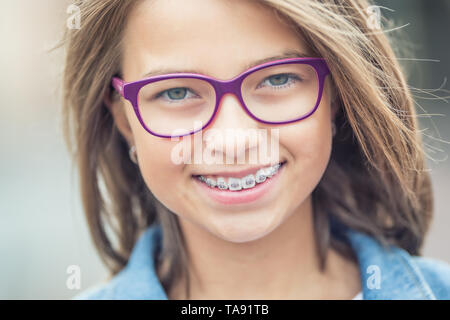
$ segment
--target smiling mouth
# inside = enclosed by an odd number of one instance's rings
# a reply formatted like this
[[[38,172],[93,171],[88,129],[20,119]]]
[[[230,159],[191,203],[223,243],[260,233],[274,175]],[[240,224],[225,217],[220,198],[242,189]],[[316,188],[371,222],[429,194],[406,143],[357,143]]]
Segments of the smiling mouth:
[[[205,184],[212,189],[217,188],[221,190],[238,191],[245,189],[250,189],[266,181],[267,178],[271,178],[285,165],[287,161],[283,161],[274,165],[258,169],[255,174],[249,174],[242,178],[233,177],[231,176],[226,178],[219,176],[218,177],[214,176],[193,175],[193,177]]]

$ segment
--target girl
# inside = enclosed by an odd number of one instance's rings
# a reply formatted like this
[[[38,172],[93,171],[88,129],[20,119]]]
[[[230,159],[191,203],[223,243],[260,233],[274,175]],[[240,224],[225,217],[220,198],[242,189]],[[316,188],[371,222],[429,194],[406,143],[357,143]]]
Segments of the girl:
[[[77,3],[81,12],[81,30],[67,30],[64,93],[65,134],[79,168],[82,200],[93,240],[102,258],[111,271],[111,279],[80,294],[76,298],[105,299],[450,299],[450,267],[445,263],[421,257],[420,250],[432,216],[432,193],[412,98],[400,67],[384,34],[369,28],[366,0],[189,0],[110,0],[84,0]],[[276,144],[278,152],[270,155],[269,162],[250,162],[250,153],[263,147],[264,141],[236,131],[262,130]],[[201,139],[200,144],[216,161],[190,161],[189,155],[198,151],[198,134],[213,133],[208,139]],[[235,148],[236,137],[244,139],[244,148]],[[174,161],[183,142],[182,161]]]

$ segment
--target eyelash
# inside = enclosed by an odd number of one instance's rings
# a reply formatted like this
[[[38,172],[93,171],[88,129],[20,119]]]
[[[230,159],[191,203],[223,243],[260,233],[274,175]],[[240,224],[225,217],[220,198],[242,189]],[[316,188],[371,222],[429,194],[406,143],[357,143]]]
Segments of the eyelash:
[[[300,77],[294,74],[275,74],[277,75],[273,75],[266,78],[262,83],[264,83],[270,79],[271,77],[280,76],[280,75],[290,77],[287,79],[293,79],[296,81],[289,81],[285,84],[278,86],[272,86],[272,89],[277,90],[283,89],[289,87],[294,83],[302,80]],[[262,86],[258,85],[257,89],[261,87]]]
[[[175,87],[177,88],[173,88],[165,90],[157,94],[154,98],[154,99],[158,99],[159,98],[169,91],[173,89],[185,88],[189,92],[193,92],[189,89],[184,87]],[[175,103],[186,100],[186,98],[181,99],[183,100],[165,100],[170,103]],[[196,94],[195,96],[197,96]]]
[[[262,83],[264,83],[270,79],[271,77],[280,76],[286,76],[290,77],[287,79],[292,79],[295,81],[289,81],[285,84],[278,86],[272,86],[271,88],[275,90],[279,90],[284,89],[289,87],[294,83],[298,81],[302,81],[302,79],[298,76],[294,74],[277,74],[268,77],[263,80]],[[188,90],[188,92],[193,92],[189,89],[184,87],[175,87],[177,88],[173,88],[162,91],[159,93],[155,95],[154,99],[158,99],[159,98],[169,91],[173,89],[184,88]],[[166,102],[171,103],[178,103],[178,102],[186,100],[187,99],[177,100],[173,100],[167,99]],[[259,85],[258,85],[256,89],[261,88],[261,84]]]

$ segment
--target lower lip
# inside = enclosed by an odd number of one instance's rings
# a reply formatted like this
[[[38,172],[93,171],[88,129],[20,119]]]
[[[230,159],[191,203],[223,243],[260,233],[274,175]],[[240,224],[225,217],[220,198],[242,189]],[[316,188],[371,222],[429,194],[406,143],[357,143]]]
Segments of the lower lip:
[[[196,178],[191,178],[195,180],[195,184],[199,186],[201,191],[203,192],[213,200],[221,204],[230,205],[249,203],[253,202],[260,199],[272,190],[277,186],[281,175],[284,170],[285,164],[280,167],[280,168],[275,175],[270,178],[268,178],[262,183],[257,184],[255,187],[238,191],[223,190],[216,188],[210,188],[204,183],[200,181]]]

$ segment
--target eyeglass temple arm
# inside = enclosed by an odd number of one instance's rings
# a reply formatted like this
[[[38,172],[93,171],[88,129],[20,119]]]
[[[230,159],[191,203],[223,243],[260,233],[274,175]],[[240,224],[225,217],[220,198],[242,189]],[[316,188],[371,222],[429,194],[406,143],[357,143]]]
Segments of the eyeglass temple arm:
[[[125,82],[119,78],[115,77],[113,77],[112,82],[111,81],[112,86],[116,89],[121,96],[124,96],[124,86]]]

